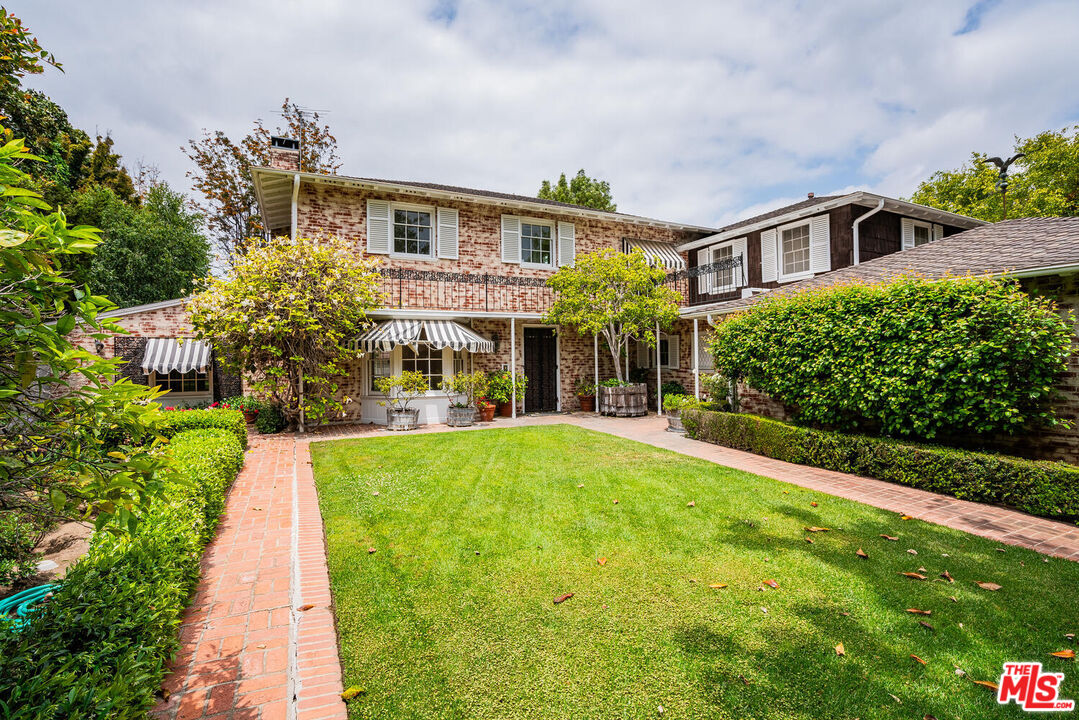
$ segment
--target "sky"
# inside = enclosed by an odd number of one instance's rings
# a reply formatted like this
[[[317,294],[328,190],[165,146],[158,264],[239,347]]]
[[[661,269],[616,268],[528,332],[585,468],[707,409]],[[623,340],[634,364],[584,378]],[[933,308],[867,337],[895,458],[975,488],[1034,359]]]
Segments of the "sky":
[[[284,97],[322,112],[338,140],[343,175],[444,183],[534,196],[542,180],[579,170],[610,182],[619,211],[712,227],[806,197],[861,189],[906,197],[934,170],[959,167],[976,151],[1003,155],[1019,137],[1079,123],[1079,1],[1002,0],[910,2],[718,2],[555,0],[534,3],[479,0],[396,0],[376,3],[343,0],[134,2],[117,0],[41,0],[10,6],[65,67],[26,80],[64,106],[74,124],[92,133],[111,133],[126,164],[155,164],[168,183],[187,191],[190,164],[181,147],[205,129],[220,130],[239,140],[259,117],[274,128]]]

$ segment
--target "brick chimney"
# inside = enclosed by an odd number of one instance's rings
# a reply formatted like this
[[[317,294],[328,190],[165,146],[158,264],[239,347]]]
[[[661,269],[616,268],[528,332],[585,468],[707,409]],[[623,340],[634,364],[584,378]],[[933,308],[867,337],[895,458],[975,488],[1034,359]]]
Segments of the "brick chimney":
[[[300,145],[298,140],[284,137],[272,136],[270,141],[269,160],[270,167],[290,171],[300,171]]]
[[[814,192],[808,192],[807,194],[807,198],[809,199],[813,199],[815,196]]]

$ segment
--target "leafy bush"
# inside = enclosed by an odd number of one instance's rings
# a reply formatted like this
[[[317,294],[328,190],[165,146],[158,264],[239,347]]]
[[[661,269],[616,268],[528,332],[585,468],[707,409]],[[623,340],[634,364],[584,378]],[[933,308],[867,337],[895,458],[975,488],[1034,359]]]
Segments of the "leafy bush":
[[[35,559],[32,552],[37,540],[41,533],[38,525],[12,510],[5,510],[0,515],[0,585],[11,585],[26,580],[36,574]]]
[[[279,432],[285,428],[287,423],[284,416],[279,408],[275,405],[266,402],[260,410],[255,422],[256,428],[260,434],[271,434]]]
[[[669,381],[663,383],[661,387],[661,395],[665,397],[669,394],[672,395],[680,395],[684,396],[688,394],[684,386],[680,383],[676,381]]]
[[[682,421],[689,437],[789,462],[870,477],[954,496],[960,499],[1005,505],[1036,515],[1054,518],[1079,519],[1079,468],[1064,463],[1031,461],[997,454],[980,453],[873,437],[817,430],[750,415],[690,410],[682,413]]]
[[[497,403],[507,403],[514,399],[519,401],[524,397],[528,382],[528,378],[522,373],[516,373],[516,393],[514,393],[514,385],[512,376],[508,370],[499,370],[488,373],[487,398]]]
[[[975,433],[1015,432],[1033,424],[1056,422],[1047,401],[1071,351],[1071,325],[1048,299],[1030,297],[1013,281],[979,278],[952,278],[942,281],[902,278],[885,284],[841,286],[766,299],[717,327],[710,345],[719,373],[741,380],[793,408],[797,423],[892,436],[927,438]]]
[[[663,397],[663,410],[669,414],[682,411],[686,409],[694,409],[700,407],[701,403],[697,398],[691,395],[681,394],[665,394]]]
[[[624,387],[636,384],[632,382],[620,380],[616,378],[610,378],[600,382],[600,387]]]
[[[155,702],[155,694],[165,674],[165,664],[178,648],[178,630],[182,612],[199,575],[201,551],[215,528],[227,487],[243,464],[243,447],[233,432],[222,427],[186,431],[173,437],[170,452],[179,477],[167,482],[167,492],[152,504],[144,521],[130,534],[96,532],[88,553],[69,573],[51,601],[21,632],[0,632],[0,715],[11,720],[57,720],[61,718],[91,718],[142,719]]]
[[[166,437],[171,437],[182,432],[196,429],[219,428],[229,430],[236,436],[242,447],[247,448],[247,427],[243,414],[237,410],[225,409],[206,409],[204,410],[175,410],[164,413],[166,418],[160,432]]]
[[[219,402],[214,403],[209,407],[237,410],[241,412],[259,412],[267,404],[260,398],[250,395],[226,397]]]

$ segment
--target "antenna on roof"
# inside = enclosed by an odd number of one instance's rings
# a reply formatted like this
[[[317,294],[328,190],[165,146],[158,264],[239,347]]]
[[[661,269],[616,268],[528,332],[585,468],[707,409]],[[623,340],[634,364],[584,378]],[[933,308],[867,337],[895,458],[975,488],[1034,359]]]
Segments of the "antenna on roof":
[[[303,120],[307,120],[332,112],[327,110],[319,110],[293,104],[292,108]],[[302,122],[300,126],[299,151],[298,168],[302,173],[303,149],[305,145],[305,126]],[[273,113],[283,116],[289,114],[284,110],[278,110]]]

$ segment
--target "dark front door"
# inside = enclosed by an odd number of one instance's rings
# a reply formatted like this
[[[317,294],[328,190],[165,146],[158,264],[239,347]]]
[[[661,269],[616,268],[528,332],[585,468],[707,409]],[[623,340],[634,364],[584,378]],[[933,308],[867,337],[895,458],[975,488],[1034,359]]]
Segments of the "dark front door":
[[[557,344],[554,328],[526,328],[524,330],[524,373],[528,380],[524,407],[527,412],[557,410]]]

